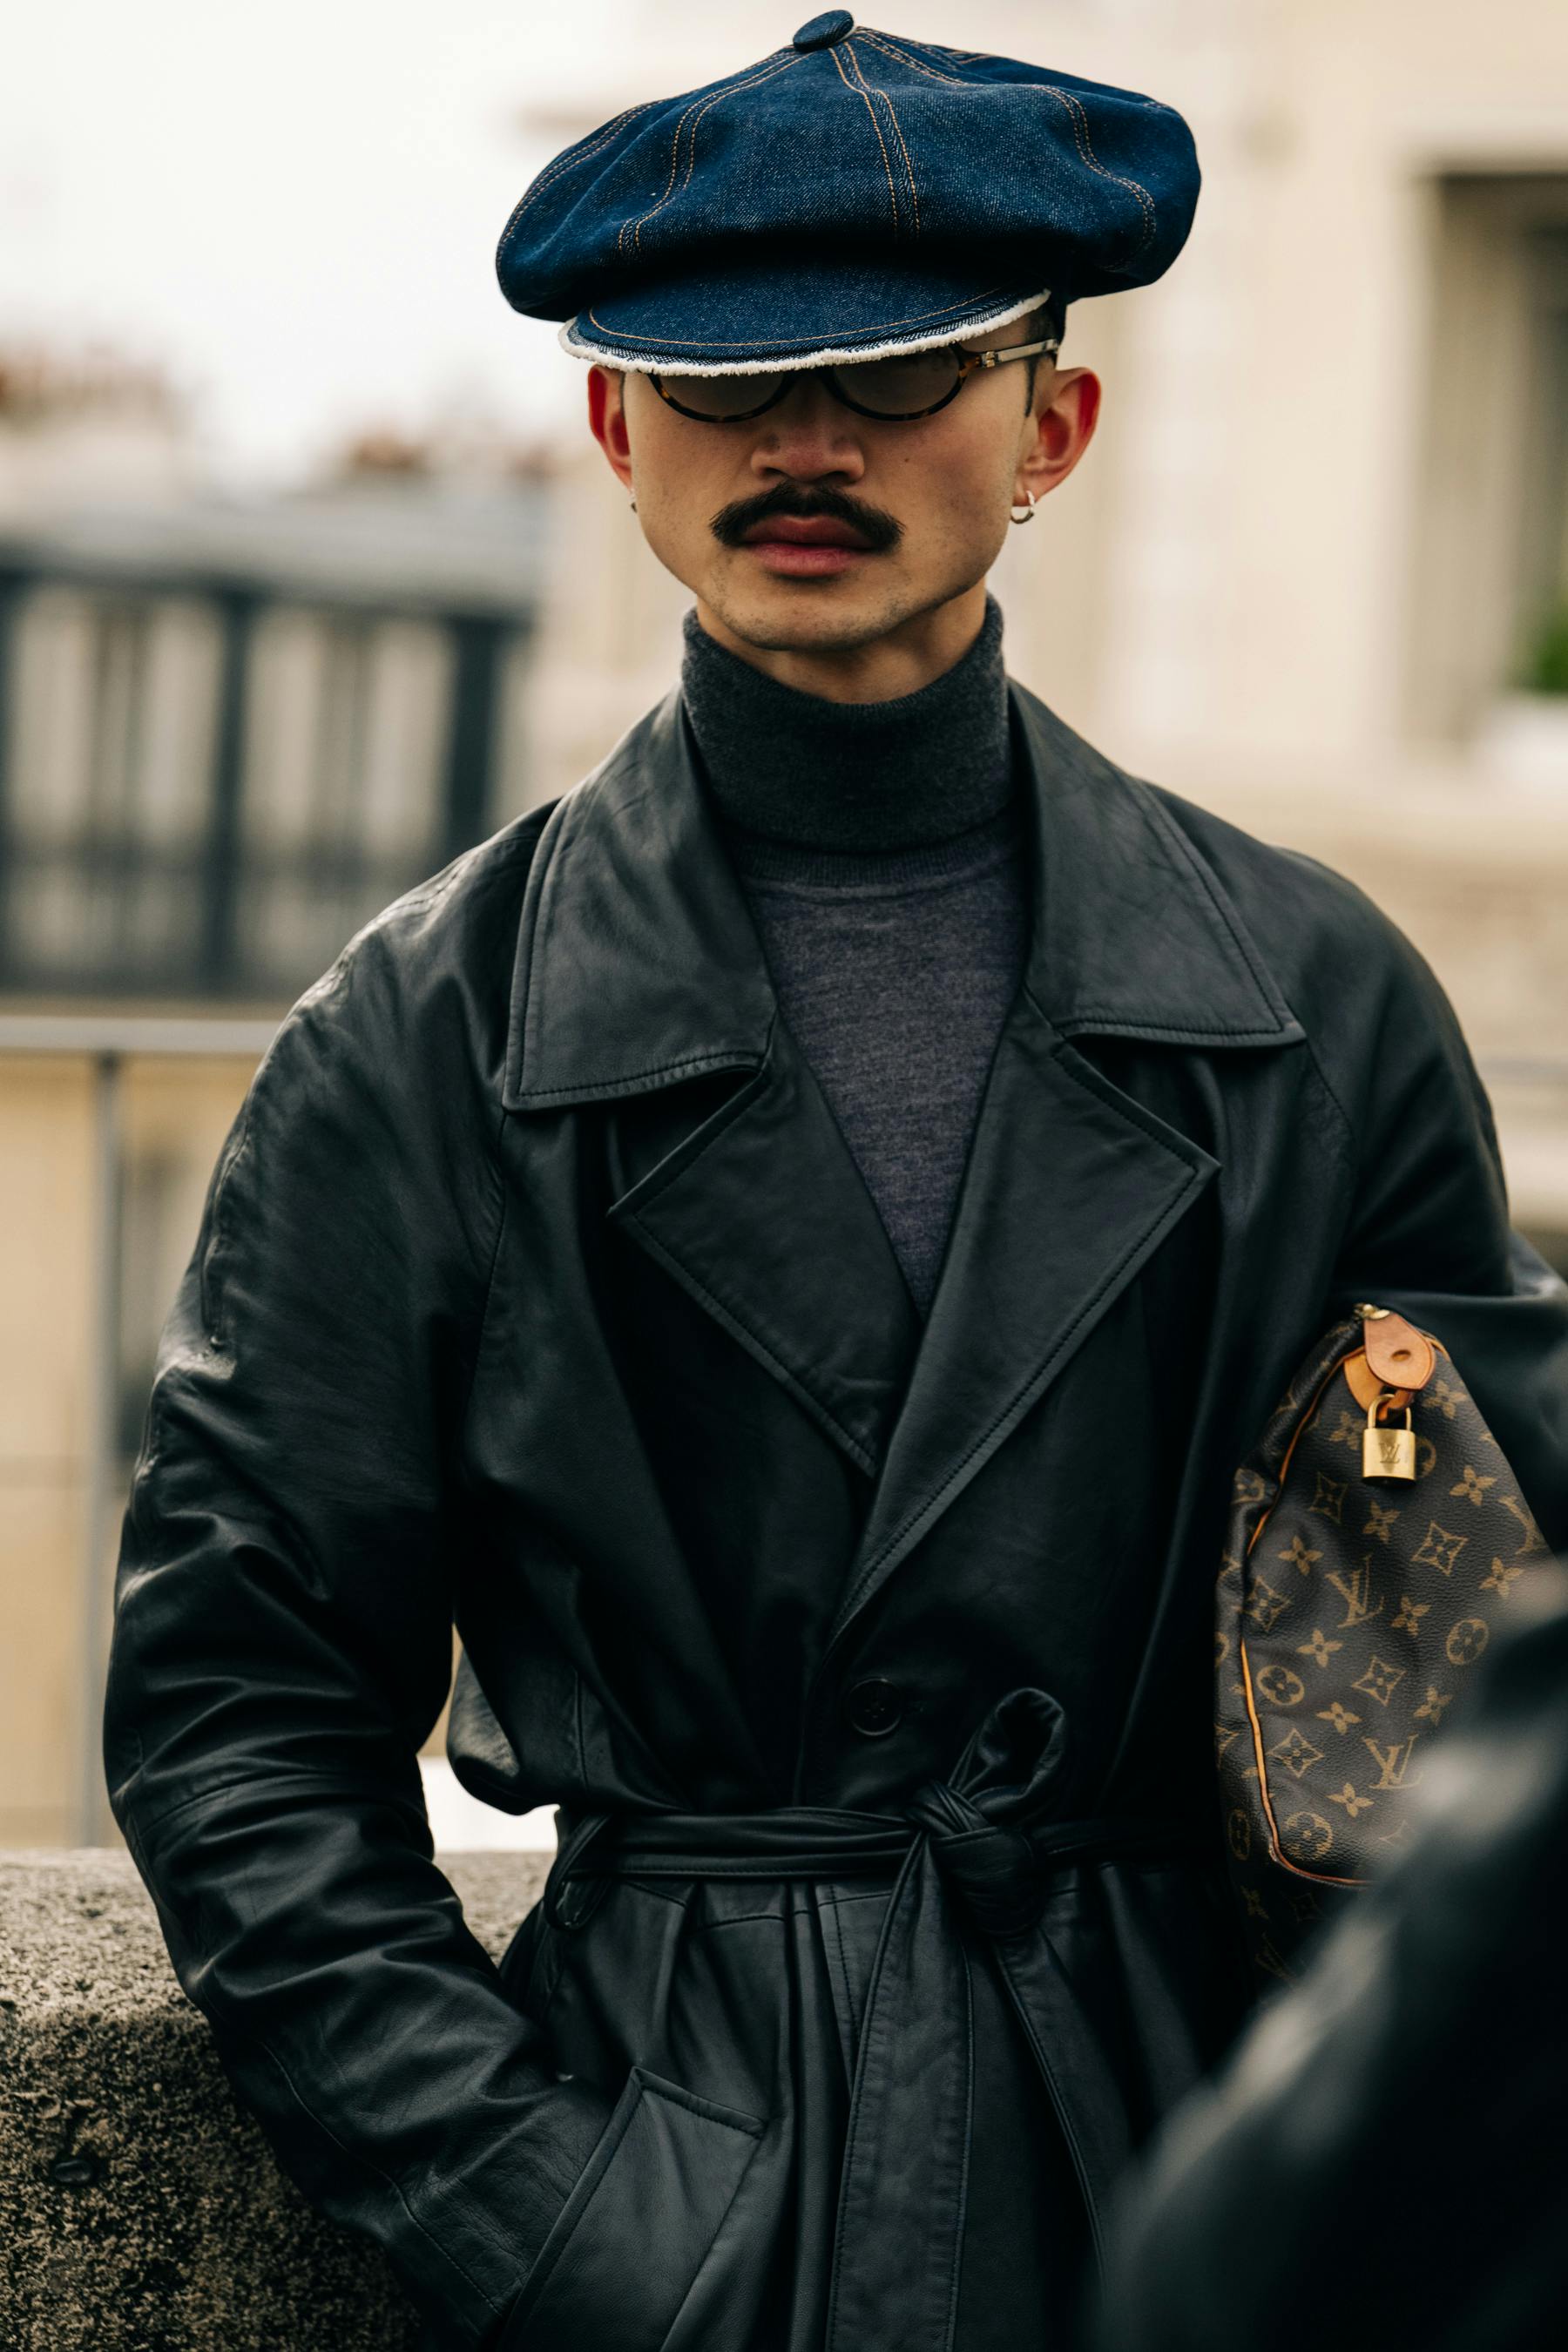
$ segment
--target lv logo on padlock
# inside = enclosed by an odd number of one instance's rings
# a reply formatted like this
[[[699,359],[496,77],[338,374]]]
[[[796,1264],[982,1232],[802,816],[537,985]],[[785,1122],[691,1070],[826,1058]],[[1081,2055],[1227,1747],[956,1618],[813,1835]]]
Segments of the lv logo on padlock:
[[[1394,1391],[1382,1390],[1368,1407],[1367,1425],[1363,1437],[1363,1478],[1414,1481],[1416,1475],[1416,1448],[1411,1407],[1405,1404],[1404,1428],[1378,1423],[1375,1418],[1381,1405],[1392,1400]]]

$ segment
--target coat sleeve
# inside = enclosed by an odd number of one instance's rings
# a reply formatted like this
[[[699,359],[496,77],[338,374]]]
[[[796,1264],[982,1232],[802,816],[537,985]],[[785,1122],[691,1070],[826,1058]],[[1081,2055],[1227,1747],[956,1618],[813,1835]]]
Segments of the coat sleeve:
[[[1318,1048],[1324,1076],[1348,1123],[1353,1174],[1347,1218],[1323,1317],[1338,1318],[1362,1299],[1388,1305],[1443,1340],[1511,1466],[1549,1546],[1568,1550],[1568,1285],[1513,1226],[1491,1106],[1452,1006],[1431,968],[1406,937],[1355,887],[1335,876],[1352,921],[1339,940],[1338,1016]]]
[[[122,1533],[102,1730],[111,1810],[155,1904],[180,1985],[208,2020],[232,2087],[309,2201],[384,2250],[416,2304],[458,2352],[490,2343],[611,2112],[599,2092],[558,2079],[542,2035],[511,2001],[434,1857],[416,1761],[450,1682],[456,1454],[501,1204],[493,1135],[459,977],[442,964],[440,892],[379,917],[288,1015],[258,1072],[210,1180],[196,1244],[163,1334]]]

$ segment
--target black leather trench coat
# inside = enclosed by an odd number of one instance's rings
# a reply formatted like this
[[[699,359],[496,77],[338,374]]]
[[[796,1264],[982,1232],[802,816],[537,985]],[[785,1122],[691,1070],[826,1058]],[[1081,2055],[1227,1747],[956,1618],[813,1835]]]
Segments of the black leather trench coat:
[[[1510,1225],[1489,1111],[1447,999],[1405,938],[1348,882],[1120,771],[1026,691],[1012,689],[1034,859],[1034,943],[991,1068],[937,1296],[922,1329],[866,1190],[783,1023],[672,695],[575,793],[500,831],[369,924],[282,1024],[214,1171],[196,1246],[164,1333],[124,1528],[103,1742],[111,1803],[234,2084],[310,2200],[387,2249],[440,2346],[638,2352],[1028,2352],[1067,2342],[1078,2258],[1127,2154],[1234,2034],[1246,1995],[1219,1877],[1210,1740],[1210,1600],[1233,1467],[1323,1322],[1370,1293],[1444,1335],[1554,1545],[1568,1539],[1568,1291]],[[465,1645],[447,1747],[462,1781],[502,1808],[562,1807],[563,1857],[498,1970],[472,1937],[431,1851],[416,1757],[447,1696],[453,1620]]]

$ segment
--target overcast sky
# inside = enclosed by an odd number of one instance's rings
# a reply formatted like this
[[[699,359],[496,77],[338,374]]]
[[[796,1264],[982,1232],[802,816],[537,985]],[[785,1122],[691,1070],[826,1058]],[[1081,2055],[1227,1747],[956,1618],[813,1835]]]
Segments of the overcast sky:
[[[553,325],[523,320],[507,307],[494,280],[494,245],[516,198],[552,152],[637,96],[691,88],[768,53],[812,7],[791,0],[15,0],[0,55],[0,344],[39,337],[73,352],[92,337],[165,368],[189,394],[210,456],[234,478],[294,478],[350,435],[379,425],[416,434],[446,415],[485,416],[525,435],[580,419],[584,370],[558,349]],[[1031,37],[1053,45],[1074,70],[1093,74],[1116,66],[1115,38],[1168,10],[1173,0],[900,0],[899,24],[914,35],[1010,47]]]
[[[553,327],[522,320],[504,304],[493,275],[493,250],[506,215],[533,172],[567,133],[524,133],[523,110],[584,84],[584,63],[611,56],[621,0],[574,0],[559,7],[507,0],[269,0],[264,8],[218,0],[37,0],[9,12],[0,83],[0,342],[39,335],[74,350],[91,335],[166,367],[189,393],[214,455],[231,474],[290,475],[346,433],[379,422],[416,431],[444,408],[485,412],[522,429],[551,423],[580,400],[584,372],[555,347]]]

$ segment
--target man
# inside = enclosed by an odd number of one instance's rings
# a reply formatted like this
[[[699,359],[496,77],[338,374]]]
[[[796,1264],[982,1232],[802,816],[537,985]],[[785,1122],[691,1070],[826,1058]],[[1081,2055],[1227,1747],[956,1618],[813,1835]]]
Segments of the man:
[[[833,11],[756,68],[619,117],[541,173],[501,239],[501,286],[589,362],[590,421],[654,551],[694,593],[681,684],[576,792],[485,842],[368,926],[282,1025],[223,1154],[160,1359],[125,1533],[105,1739],[114,1807],[237,2088],[309,2197],[388,2250],[441,2344],[655,2352],[1035,2352],[1064,2344],[1110,2184],[1142,2134],[1226,2043],[1246,2000],[1214,1835],[1207,1619],[1232,1467],[1323,1320],[1370,1292],[1447,1335],[1552,1538],[1568,1531],[1568,1292],[1510,1229],[1488,1105],[1442,992],[1414,950],[1348,883],[1122,772],[1005,676],[984,577],[1007,533],[1084,455],[1100,386],[1054,362],[1067,302],[1154,278],[1181,249],[1198,189],[1185,124],[1140,94],[864,30]],[[492,1969],[432,1859],[416,1759],[446,1696],[451,1621],[465,1643],[447,1747],[465,1785],[510,1811],[557,1802],[563,1842],[545,1899]]]

